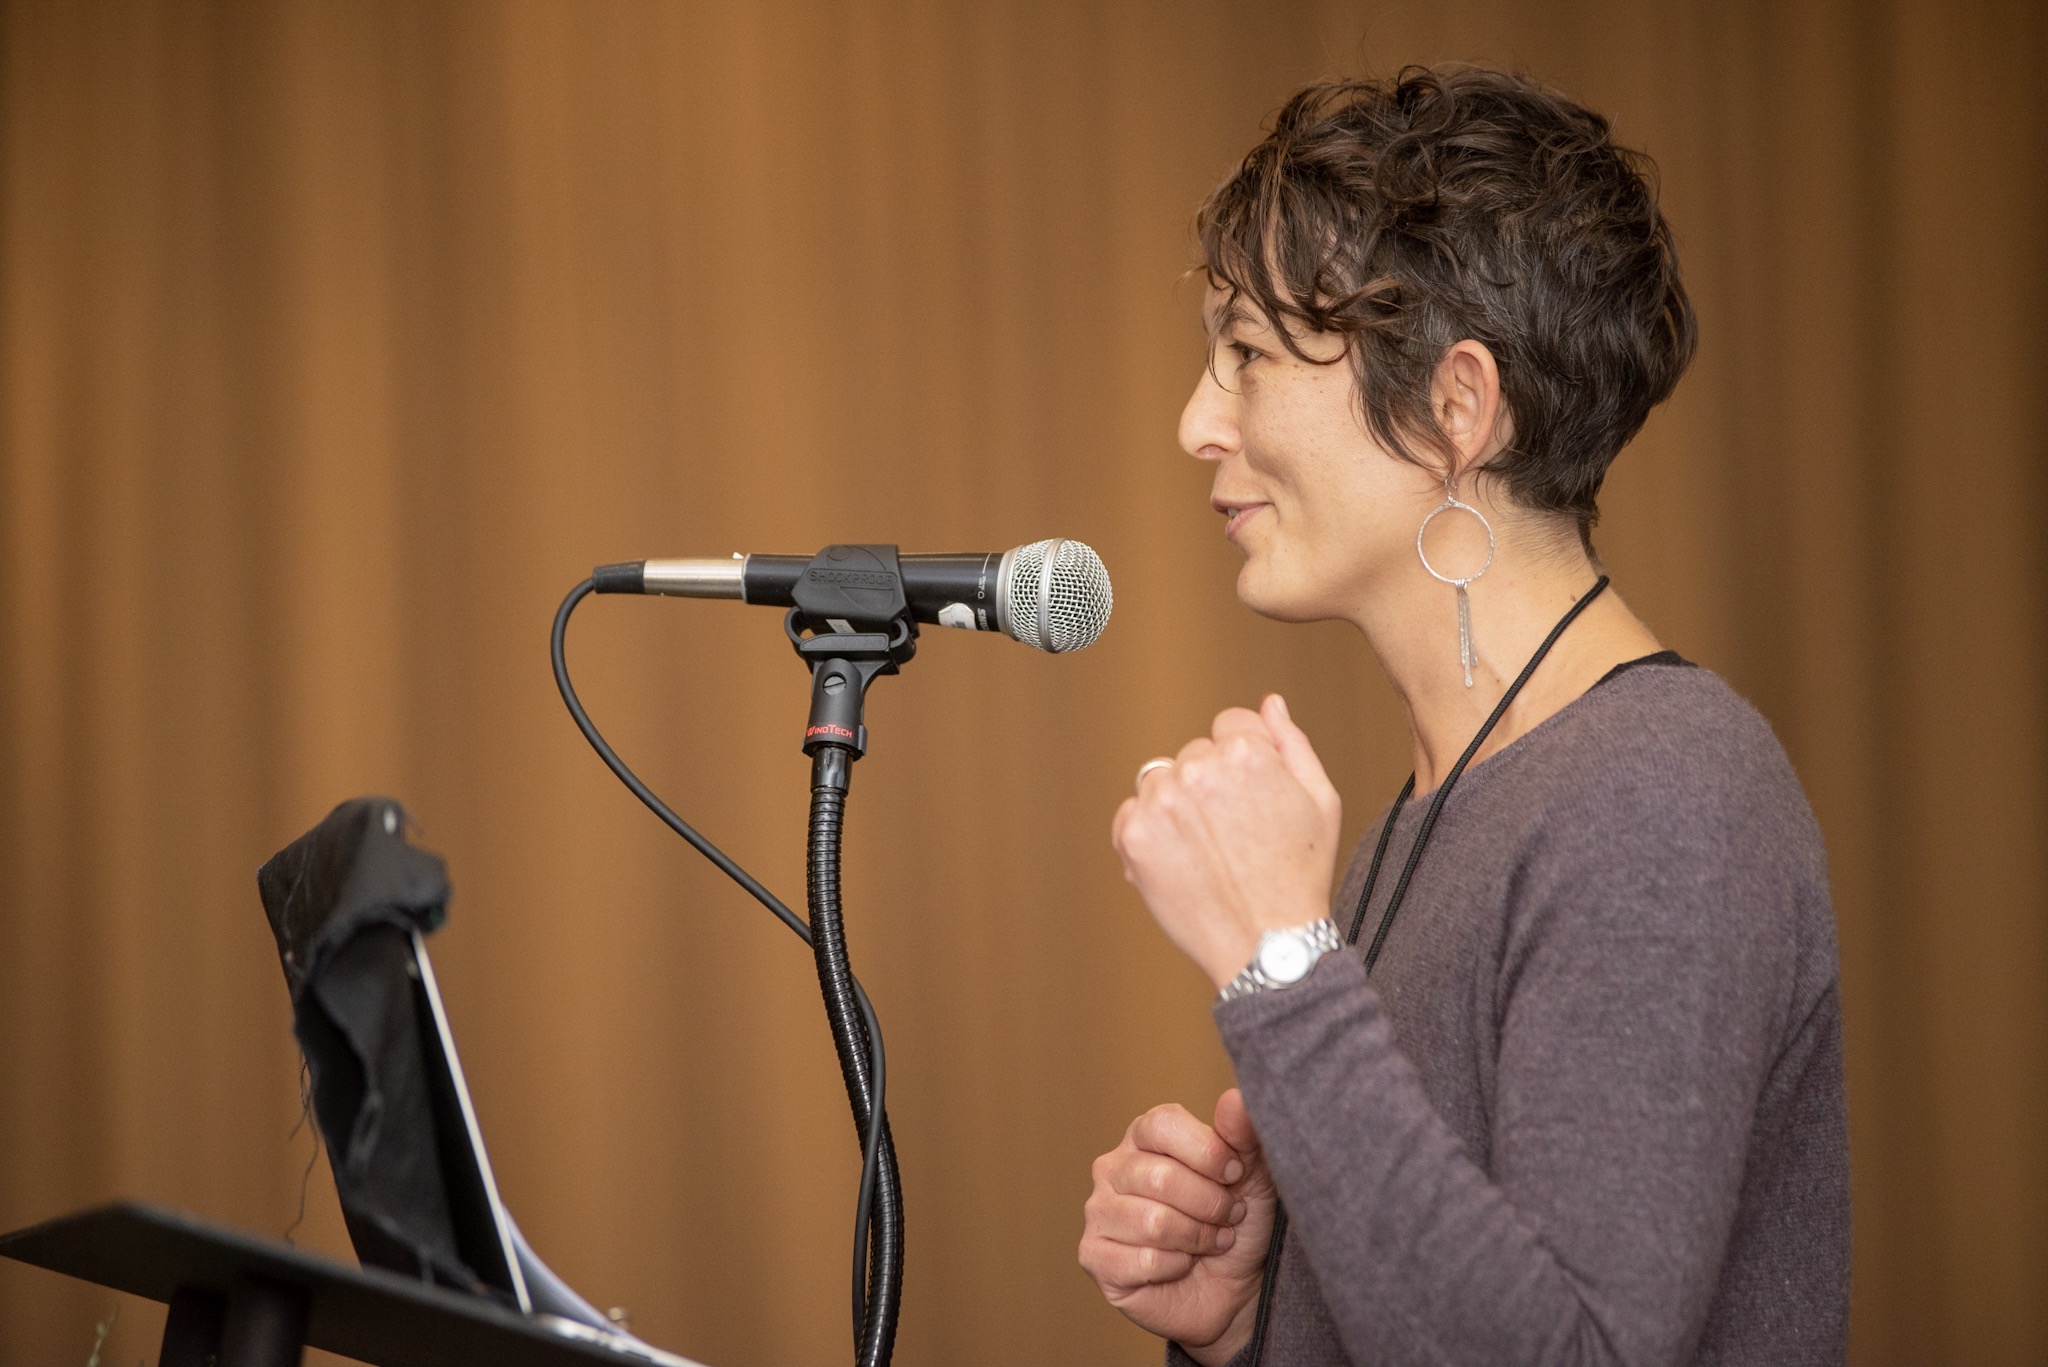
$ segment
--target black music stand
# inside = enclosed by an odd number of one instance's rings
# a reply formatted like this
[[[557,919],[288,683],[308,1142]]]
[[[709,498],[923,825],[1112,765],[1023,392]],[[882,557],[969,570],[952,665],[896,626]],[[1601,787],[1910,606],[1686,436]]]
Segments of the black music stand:
[[[385,1367],[698,1367],[687,1360],[551,1314],[522,1314],[493,1301],[374,1268],[354,1268],[288,1245],[207,1224],[187,1215],[128,1201],[77,1213],[0,1236],[0,1255],[169,1304],[158,1367],[297,1367],[305,1344]]]
[[[386,1367],[582,1367],[699,1367],[631,1336],[573,1290],[532,1251],[499,1194],[424,939],[444,919],[450,888],[440,859],[407,843],[404,811],[390,798],[359,798],[343,804],[263,866],[258,879],[293,999],[295,1030],[310,1069],[314,1109],[361,1269],[140,1203],[121,1202],[0,1236],[0,1254],[169,1304],[159,1367],[296,1367],[307,1343]]]

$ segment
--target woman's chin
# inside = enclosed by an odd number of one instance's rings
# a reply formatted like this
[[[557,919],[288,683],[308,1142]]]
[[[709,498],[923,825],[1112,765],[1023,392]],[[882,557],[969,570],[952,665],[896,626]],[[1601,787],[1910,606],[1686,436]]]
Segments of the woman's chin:
[[[1295,623],[1323,620],[1335,615],[1313,595],[1302,592],[1300,586],[1288,584],[1283,577],[1274,575],[1256,559],[1248,559],[1237,577],[1236,590],[1239,601],[1256,614],[1277,621]]]

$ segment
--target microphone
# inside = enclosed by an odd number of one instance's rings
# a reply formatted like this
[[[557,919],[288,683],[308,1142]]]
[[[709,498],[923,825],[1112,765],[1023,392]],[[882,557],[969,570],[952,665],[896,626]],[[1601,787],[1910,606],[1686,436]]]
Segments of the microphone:
[[[806,606],[836,630],[850,630],[846,623],[875,615],[867,610],[893,598],[898,580],[911,616],[918,622],[977,631],[999,631],[1037,649],[1060,654],[1087,647],[1102,634],[1114,606],[1110,580],[1099,556],[1083,542],[1054,537],[999,553],[895,554],[893,546],[835,545],[815,556],[735,554],[729,559],[652,559],[597,567],[592,576],[595,592],[734,599],[753,604],[794,608],[802,589]],[[815,610],[814,603],[831,600],[846,604],[844,616]]]

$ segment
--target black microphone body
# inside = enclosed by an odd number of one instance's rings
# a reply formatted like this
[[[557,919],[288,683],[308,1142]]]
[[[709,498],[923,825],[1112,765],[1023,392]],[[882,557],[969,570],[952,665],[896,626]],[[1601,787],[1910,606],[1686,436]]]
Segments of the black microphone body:
[[[848,630],[848,624],[885,622],[906,611],[915,622],[979,631],[999,631],[1038,649],[1062,653],[1090,645],[1105,627],[1114,602],[1108,577],[1096,552],[1079,541],[1053,538],[997,553],[899,554],[893,545],[832,545],[814,556],[751,554],[722,559],[645,560],[597,567],[592,576],[596,592],[735,599],[753,604],[800,609],[818,630]]]
[[[988,631],[998,630],[996,596],[1003,553],[898,554],[902,589],[913,618],[922,623]],[[887,586],[875,577],[887,571],[862,563],[864,557],[846,556],[827,566],[813,568],[813,557],[786,555],[748,555],[743,562],[741,598],[747,603],[783,607],[795,606],[798,586],[808,571],[813,585],[830,585],[855,600],[868,590],[887,592]],[[869,547],[832,547],[840,552],[863,552]],[[967,615],[946,612],[949,607],[966,608]]]

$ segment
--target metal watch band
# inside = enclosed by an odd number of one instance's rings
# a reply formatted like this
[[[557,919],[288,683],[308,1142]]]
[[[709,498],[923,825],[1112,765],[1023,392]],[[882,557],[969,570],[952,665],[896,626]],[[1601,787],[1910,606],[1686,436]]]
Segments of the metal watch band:
[[[1263,991],[1282,989],[1306,978],[1308,969],[1300,977],[1287,982],[1275,981],[1262,970],[1261,961],[1264,948],[1270,938],[1281,936],[1297,937],[1305,942],[1309,951],[1308,970],[1322,957],[1342,947],[1343,941],[1333,920],[1326,917],[1302,926],[1267,932],[1260,940],[1260,952],[1255,952],[1251,963],[1221,990],[1218,1001],[1229,1001]]]

